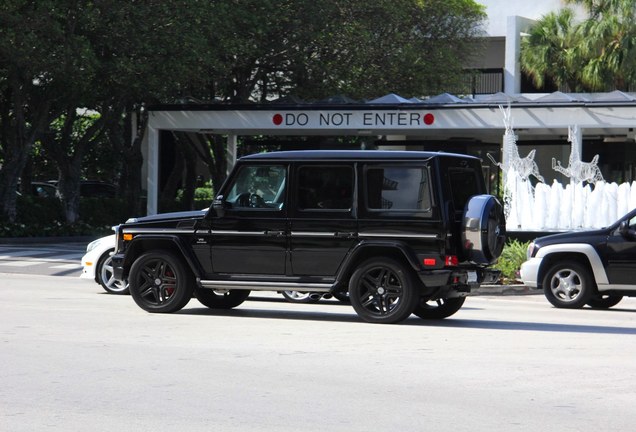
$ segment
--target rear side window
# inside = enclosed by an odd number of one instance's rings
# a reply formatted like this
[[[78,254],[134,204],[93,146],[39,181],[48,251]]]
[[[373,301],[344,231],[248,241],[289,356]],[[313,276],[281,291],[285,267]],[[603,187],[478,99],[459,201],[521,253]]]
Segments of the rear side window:
[[[309,210],[348,210],[352,208],[353,198],[353,187],[354,181],[353,168],[349,166],[339,166],[314,165],[310,166],[300,166],[298,172],[298,209],[306,211]]]
[[[472,196],[480,194],[479,182],[478,181],[475,170],[467,169],[450,168],[448,172],[449,174],[450,185],[454,207],[458,211],[463,210],[467,202]]]
[[[431,213],[431,198],[429,172],[427,167],[398,167],[381,166],[377,167],[369,167],[366,171],[366,202],[369,210],[375,211],[416,212]]]

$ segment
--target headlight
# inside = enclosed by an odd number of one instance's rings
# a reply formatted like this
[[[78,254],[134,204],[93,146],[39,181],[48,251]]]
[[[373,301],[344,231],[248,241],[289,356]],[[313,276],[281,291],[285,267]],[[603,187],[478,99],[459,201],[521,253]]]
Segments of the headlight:
[[[94,249],[99,243],[101,239],[100,239],[93,241],[88,244],[86,250],[87,253]]]
[[[528,260],[533,257],[538,249],[534,242],[531,242],[528,246],[526,255]]]

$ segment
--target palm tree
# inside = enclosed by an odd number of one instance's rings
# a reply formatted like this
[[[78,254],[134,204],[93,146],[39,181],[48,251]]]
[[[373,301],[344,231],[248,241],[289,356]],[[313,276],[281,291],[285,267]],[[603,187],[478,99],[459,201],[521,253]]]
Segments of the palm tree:
[[[583,54],[589,56],[589,60],[581,72],[581,79],[588,86],[595,90],[619,89],[626,90],[636,82],[636,5],[633,0],[569,0],[569,2],[584,5],[590,17],[578,27],[578,31],[581,43],[580,48]]]
[[[571,91],[582,91],[579,73],[583,60],[577,47],[579,42],[574,21],[574,12],[567,8],[555,13],[550,13],[541,18],[530,30],[528,37],[522,39],[520,61],[522,70],[531,78],[536,87],[542,88],[547,84],[553,84],[559,87],[567,86]]]
[[[529,75],[537,87],[541,87],[548,81],[560,86],[567,86],[570,91],[604,91],[616,89],[625,90],[636,83],[636,3],[632,0],[566,0],[570,4],[582,5],[588,14],[587,18],[579,23],[575,22],[573,11],[568,8],[546,15],[532,27],[528,36],[522,40],[521,63],[522,70]]]

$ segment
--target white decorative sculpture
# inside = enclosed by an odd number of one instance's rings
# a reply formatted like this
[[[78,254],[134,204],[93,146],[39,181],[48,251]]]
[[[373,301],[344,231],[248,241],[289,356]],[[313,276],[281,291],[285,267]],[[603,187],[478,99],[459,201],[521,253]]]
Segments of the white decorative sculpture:
[[[539,173],[538,167],[534,159],[536,150],[532,149],[525,158],[520,157],[516,143],[516,137],[513,128],[510,105],[505,109],[499,104],[499,108],[503,116],[505,129],[503,143],[504,163],[496,162],[490,154],[487,155],[493,163],[501,168],[504,173],[508,173],[511,167],[522,181],[527,181],[531,174],[540,181],[544,183],[544,179]]]
[[[579,152],[578,132],[578,125],[568,127],[568,140],[571,144],[571,150],[569,158],[569,164],[567,168],[563,168],[560,161],[556,161],[556,159],[552,157],[552,168],[556,171],[570,178],[571,183],[576,184],[586,182],[595,184],[600,181],[604,180],[598,165],[599,154],[595,155],[591,162],[582,162]]]
[[[551,186],[545,184],[543,177],[539,175],[538,167],[534,160],[535,152],[534,148],[525,158],[520,158],[512,125],[510,105],[506,111],[500,106],[504,118],[505,132],[503,140],[504,162],[499,163],[488,153],[489,159],[503,170],[503,196],[507,230],[548,231],[555,231],[599,228],[608,225],[631,209],[636,208],[636,182],[618,184],[605,182],[598,166],[599,155],[595,155],[591,162],[582,162],[580,157],[577,126],[569,127],[568,141],[572,144],[568,168],[564,167],[553,158],[552,168],[570,178],[570,184],[563,185],[555,179]],[[534,188],[528,180],[530,174],[540,180]]]

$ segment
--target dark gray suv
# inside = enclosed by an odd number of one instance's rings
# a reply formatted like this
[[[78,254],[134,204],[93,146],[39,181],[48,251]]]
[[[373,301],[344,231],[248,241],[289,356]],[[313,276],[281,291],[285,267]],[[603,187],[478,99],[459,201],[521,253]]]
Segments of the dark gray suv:
[[[132,297],[141,308],[150,312],[174,312],[184,307],[194,295],[204,305],[211,308],[228,309],[240,305],[253,290],[314,292],[348,296],[355,311],[365,322],[398,323],[413,314],[426,319],[444,319],[459,310],[471,289],[498,280],[498,271],[489,268],[501,253],[505,239],[505,224],[502,206],[494,196],[487,195],[479,158],[456,154],[409,151],[292,151],[256,154],[240,159],[208,211],[157,215],[129,220],[117,229],[117,248],[113,261],[116,278],[128,280]]]

